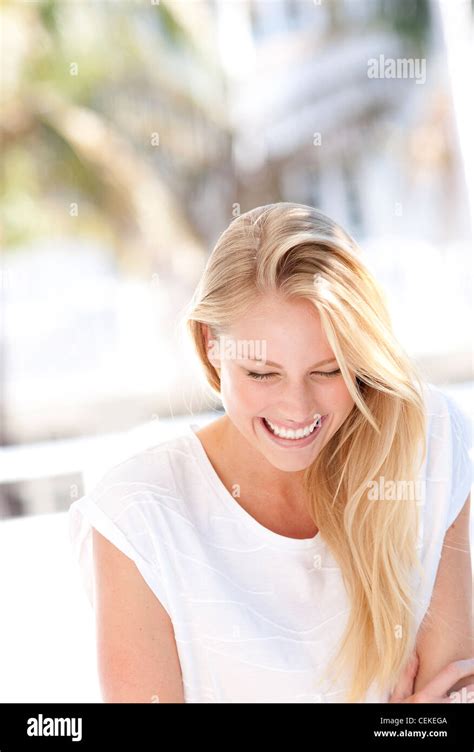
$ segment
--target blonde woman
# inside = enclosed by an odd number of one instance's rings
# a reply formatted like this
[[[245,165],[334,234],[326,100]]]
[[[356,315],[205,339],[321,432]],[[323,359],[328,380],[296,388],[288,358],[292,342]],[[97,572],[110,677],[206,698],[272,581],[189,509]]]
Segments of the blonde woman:
[[[71,535],[96,612],[99,677],[105,702],[471,702],[474,697],[469,509],[472,468],[468,455],[468,424],[454,402],[435,386],[424,382],[394,336],[382,291],[362,261],[357,244],[339,225],[313,207],[292,203],[277,203],[256,208],[234,219],[217,242],[184,317],[208,384],[221,399],[225,414],[202,428],[195,426],[111,468],[94,489],[70,507]]]

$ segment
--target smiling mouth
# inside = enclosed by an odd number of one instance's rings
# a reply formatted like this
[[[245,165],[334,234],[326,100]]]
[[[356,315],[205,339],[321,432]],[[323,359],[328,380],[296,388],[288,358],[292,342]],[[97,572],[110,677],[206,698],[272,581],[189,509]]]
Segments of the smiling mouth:
[[[305,429],[304,431],[282,430],[274,430],[265,417],[260,418],[261,423],[266,432],[275,442],[284,446],[305,446],[313,441],[319,433],[327,417],[325,414],[317,421],[313,424],[311,430]]]

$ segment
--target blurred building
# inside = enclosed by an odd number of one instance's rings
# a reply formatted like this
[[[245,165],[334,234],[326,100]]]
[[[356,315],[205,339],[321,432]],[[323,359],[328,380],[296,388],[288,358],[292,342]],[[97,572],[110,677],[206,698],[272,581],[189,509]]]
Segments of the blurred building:
[[[472,382],[472,348],[467,321],[472,320],[471,239],[465,163],[452,96],[468,98],[464,76],[452,87],[444,19],[436,2],[269,0],[209,0],[186,4],[163,1],[157,7],[49,2],[48,11],[38,6],[10,9],[6,15],[9,48],[5,116],[1,127],[7,146],[6,173],[12,186],[5,205],[12,246],[2,264],[0,404],[1,443],[9,446],[58,441],[47,450],[62,458],[60,439],[103,435],[217,406],[202,389],[201,376],[177,339],[176,323],[217,237],[237,214],[273,201],[294,201],[315,205],[345,226],[360,243],[366,261],[386,291],[396,331],[407,350],[422,366],[431,382],[453,384]],[[40,481],[41,462],[30,460],[21,484],[17,469],[7,472],[0,452],[0,514],[68,506],[70,489],[80,483],[77,463],[45,461]],[[49,55],[50,79],[47,85],[27,79],[34,67],[28,57],[37,48]],[[57,72],[77,58],[83,76],[76,82]],[[99,41],[107,32],[114,43],[106,56]],[[75,219],[68,216],[68,206],[76,199],[81,208]],[[43,48],[33,44],[37,38],[50,40]],[[15,48],[16,38],[30,41]]]
[[[241,188],[242,210],[262,203],[265,196],[314,204],[362,238],[393,233],[436,243],[455,242],[469,238],[470,226],[465,180],[459,159],[441,17],[428,2],[388,3],[383,1],[314,3],[303,0],[247,1],[236,3],[216,2],[221,55],[228,82],[228,102],[232,120],[234,162]],[[389,78],[388,61],[413,60],[412,78]],[[378,78],[369,76],[369,60],[385,61]]]

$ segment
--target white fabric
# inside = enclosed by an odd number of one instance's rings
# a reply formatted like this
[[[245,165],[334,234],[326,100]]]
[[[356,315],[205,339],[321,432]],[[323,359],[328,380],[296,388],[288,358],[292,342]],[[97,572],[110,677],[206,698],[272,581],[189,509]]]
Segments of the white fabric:
[[[190,426],[180,434],[115,465],[90,492],[72,504],[69,511],[71,541],[92,604],[93,600],[91,525],[134,561],[148,585],[164,606],[173,622],[183,677],[186,702],[344,702],[344,678],[336,685],[322,678],[322,670],[342,635],[349,608],[340,570],[319,534],[312,539],[291,539],[264,528],[229,493],[214,470],[196,433],[198,426]],[[428,454],[420,474],[426,490],[421,517],[423,524],[419,539],[425,576],[417,604],[419,624],[430,601],[445,532],[462,508],[472,483],[472,464],[467,450],[471,447],[469,423],[452,400],[434,385],[428,385],[426,402],[428,418]],[[364,702],[387,702],[389,691],[379,694],[372,685]]]

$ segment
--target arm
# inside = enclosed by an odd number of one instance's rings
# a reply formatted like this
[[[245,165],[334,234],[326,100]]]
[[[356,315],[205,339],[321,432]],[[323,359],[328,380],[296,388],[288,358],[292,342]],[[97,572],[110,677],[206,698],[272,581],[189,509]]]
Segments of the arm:
[[[125,555],[93,528],[97,654],[99,677],[104,702],[171,703],[184,703],[184,696],[181,671],[172,623],[168,613],[143,579],[134,562]]]
[[[416,648],[419,660],[419,666],[413,691],[418,692],[444,668],[453,661],[474,657],[472,602],[472,578],[469,535],[470,511],[470,493],[463,508],[454,522],[446,532],[440,561],[429,611],[425,617],[418,633]],[[453,668],[453,681],[451,690],[458,690],[474,682],[474,674],[458,679]]]

